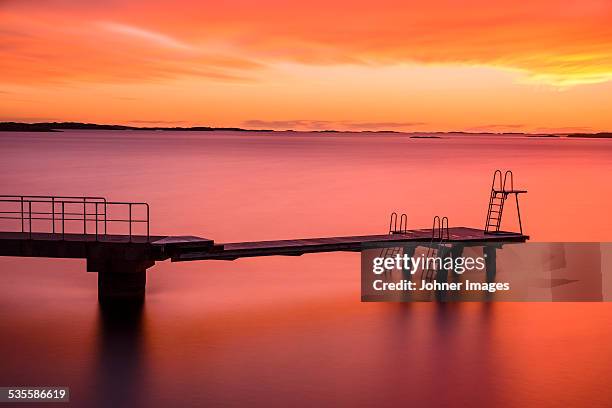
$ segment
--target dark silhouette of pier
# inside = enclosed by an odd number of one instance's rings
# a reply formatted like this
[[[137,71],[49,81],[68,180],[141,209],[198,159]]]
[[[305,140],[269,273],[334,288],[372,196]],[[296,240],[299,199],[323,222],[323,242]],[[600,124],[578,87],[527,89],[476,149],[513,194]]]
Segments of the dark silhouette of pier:
[[[150,235],[150,212],[148,203],[110,201],[103,197],[88,197],[0,195],[0,220],[7,224],[6,230],[0,232],[0,256],[87,259],[87,272],[98,272],[98,298],[102,303],[126,300],[144,300],[146,281],[146,271],[157,262],[169,259],[174,262],[202,260],[233,260],[246,257],[275,256],[298,256],[310,253],[345,251],[358,252],[369,249],[401,248],[404,253],[411,252],[418,246],[452,252],[453,256],[460,256],[465,246],[484,246],[489,255],[488,272],[494,274],[495,250],[505,243],[525,242],[529,237],[520,232],[508,232],[500,229],[505,198],[515,194],[518,213],[518,194],[525,190],[506,190],[505,181],[501,184],[501,174],[496,172],[484,229],[461,227],[450,227],[437,217],[431,229],[407,229],[407,216],[402,215],[398,221],[397,213],[392,214],[387,234],[226,243],[217,243],[212,239],[193,236]]]

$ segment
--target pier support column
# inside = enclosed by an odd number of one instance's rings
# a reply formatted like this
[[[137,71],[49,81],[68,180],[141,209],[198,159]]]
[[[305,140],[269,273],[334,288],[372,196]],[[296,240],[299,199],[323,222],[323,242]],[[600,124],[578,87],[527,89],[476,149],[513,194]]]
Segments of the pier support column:
[[[416,249],[416,246],[412,245],[410,246],[404,246],[403,249],[403,256],[407,256],[411,258],[413,257]],[[411,270],[410,269],[402,268],[402,275],[403,279],[411,280],[413,275]]]
[[[442,265],[442,267],[438,269],[434,279],[438,282],[447,282],[448,278],[449,270]],[[454,246],[450,248],[442,245],[438,251],[437,256],[443,259],[453,256],[453,250]]]
[[[464,250],[464,245],[460,244],[453,244],[450,250],[450,256],[455,260],[458,258],[462,257]],[[453,282],[457,282],[460,281],[460,276],[461,274],[456,273],[452,273],[451,275],[451,279],[449,279]],[[455,272],[454,269],[453,272]]]
[[[485,257],[486,279],[488,283],[494,282],[496,277],[496,256],[497,246],[490,245],[483,247],[483,254]]]
[[[114,262],[112,266],[103,268],[98,273],[98,299],[101,304],[130,303],[140,303],[144,302],[146,282],[146,270],[150,265],[140,262],[136,263],[132,262]]]
[[[435,277],[435,281],[440,283],[444,283],[448,282],[448,278],[449,272],[453,272],[453,269],[447,269],[444,265],[444,260],[441,266],[436,272]],[[441,246],[438,250],[437,256],[443,259],[453,255],[454,246],[452,247]],[[447,301],[449,296],[448,290],[436,290],[435,292],[436,300],[442,302]]]

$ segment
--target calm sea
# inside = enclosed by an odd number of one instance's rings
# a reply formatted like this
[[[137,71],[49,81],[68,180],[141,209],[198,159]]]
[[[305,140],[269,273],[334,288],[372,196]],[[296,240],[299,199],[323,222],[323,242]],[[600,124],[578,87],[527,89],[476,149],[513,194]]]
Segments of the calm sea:
[[[213,405],[328,406],[477,406],[518,407],[611,406],[612,350],[612,304],[582,304],[360,304],[359,254],[332,253],[313,255],[179,263],[162,262],[149,270],[145,309],[108,316],[96,306],[96,273],[86,273],[84,260],[0,258],[0,385],[69,385],[74,406],[209,406]],[[417,139],[397,134],[371,134],[71,131],[60,133],[0,133],[0,194],[102,195],[116,201],[146,201],[150,203],[153,234],[199,235],[220,242],[377,233],[386,233],[390,211],[407,212],[410,227],[430,227],[433,215],[449,216],[451,226],[483,226],[492,174],[495,168],[514,170],[516,186],[530,190],[521,204],[525,231],[536,241],[612,241],[612,219],[609,215],[612,192],[612,140],[585,140],[515,136],[448,135],[438,139]]]

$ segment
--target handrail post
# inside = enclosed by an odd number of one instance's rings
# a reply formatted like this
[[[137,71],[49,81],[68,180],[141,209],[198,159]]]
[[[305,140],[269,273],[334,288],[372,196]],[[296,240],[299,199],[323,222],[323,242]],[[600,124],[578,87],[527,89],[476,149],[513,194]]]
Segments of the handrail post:
[[[32,202],[30,201],[28,201],[29,213],[29,237],[31,240],[32,236]]]
[[[450,240],[449,224],[448,216],[447,218],[446,216],[442,218],[441,224],[442,234],[446,233],[446,239],[449,240]]]
[[[96,242],[98,239],[98,203],[96,200],[95,205],[95,236]]]
[[[522,224],[520,210],[519,205],[518,194],[515,194],[516,203],[517,209],[517,213],[518,217],[519,227],[521,235],[523,234]]]
[[[61,203],[62,216],[61,220],[62,232],[62,239],[65,239],[65,204],[63,200]]]
[[[107,234],[107,202],[105,197],[104,199],[104,234],[105,238]]]
[[[407,229],[407,214],[403,213],[400,218],[400,226],[399,231],[400,233],[404,233]]]
[[[129,241],[132,242],[132,203],[128,203],[129,213],[129,222],[128,220],[129,228]]]
[[[22,196],[20,196],[21,204],[21,221],[22,233],[26,232],[25,231],[24,222],[24,197]]]
[[[438,236],[441,237],[441,221],[439,216],[434,216],[433,220],[432,229],[432,243],[436,237],[436,224],[438,227]],[[437,224],[436,222],[437,220]]]
[[[395,230],[397,229],[397,214],[396,212],[392,212],[390,217],[389,230],[389,234],[390,234]]]
[[[55,197],[52,197],[52,233],[55,234]]]
[[[145,204],[146,208],[146,214],[147,222],[146,220],[147,230],[147,242],[149,242],[150,236],[150,231],[149,216],[150,212],[149,209],[149,205],[147,204]]]
[[[87,199],[83,198],[83,234],[86,235],[86,200]]]

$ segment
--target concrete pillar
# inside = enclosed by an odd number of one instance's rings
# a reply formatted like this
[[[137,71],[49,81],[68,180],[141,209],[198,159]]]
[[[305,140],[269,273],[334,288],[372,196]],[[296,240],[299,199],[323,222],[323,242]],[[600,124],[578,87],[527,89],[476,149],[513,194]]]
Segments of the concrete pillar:
[[[444,267],[444,260],[448,257],[453,257],[452,248],[455,247],[450,248],[446,246],[441,246],[438,252],[437,256],[443,259],[442,267],[436,272],[435,280],[439,282],[448,282],[448,276],[449,270]]]
[[[416,245],[407,245],[402,247],[402,256],[413,257],[416,249]],[[402,267],[401,274],[401,279],[412,281],[414,276],[413,271],[410,269]],[[411,301],[413,294],[409,291],[402,291],[398,301],[406,302]]]
[[[454,259],[461,257],[464,251],[464,245],[460,244],[453,244],[450,250],[450,256]],[[454,273],[451,280],[455,280],[456,279],[458,275]]]
[[[118,303],[138,303],[143,301],[145,296],[146,278],[146,269],[155,263],[143,261],[139,262],[129,261],[120,261],[114,260],[114,261],[99,268],[98,273],[98,299],[101,304]]]
[[[403,249],[403,255],[410,257],[413,257],[416,249],[416,245],[412,245],[408,246],[404,246]],[[403,268],[402,269],[402,278],[404,279],[411,280],[413,275],[412,275],[410,270]]]
[[[496,254],[497,246],[493,245],[488,245],[483,247],[483,253],[485,257],[486,276],[486,280],[488,283],[495,282],[496,274]]]
[[[98,272],[98,298],[100,303],[115,302],[140,302],[144,301],[146,282],[146,269],[141,270],[121,271],[104,271]]]
[[[437,282],[444,283],[448,282],[448,278],[449,270],[444,267],[444,261],[447,257],[452,256],[452,248],[441,246],[438,250],[437,256],[442,259],[442,267],[437,270],[434,279]],[[436,290],[435,292],[436,300],[442,302],[447,300],[448,294],[446,290]]]

